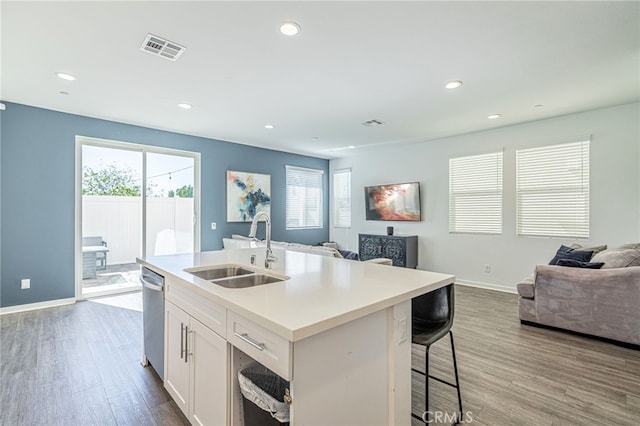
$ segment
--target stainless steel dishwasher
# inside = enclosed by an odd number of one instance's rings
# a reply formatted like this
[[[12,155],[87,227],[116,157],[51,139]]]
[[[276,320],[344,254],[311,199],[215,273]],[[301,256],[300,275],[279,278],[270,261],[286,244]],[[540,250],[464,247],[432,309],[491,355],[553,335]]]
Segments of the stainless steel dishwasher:
[[[143,305],[143,330],[144,338],[143,359],[142,364],[145,366],[151,365],[161,379],[164,380],[164,277],[141,265],[141,272],[140,279],[142,283]]]

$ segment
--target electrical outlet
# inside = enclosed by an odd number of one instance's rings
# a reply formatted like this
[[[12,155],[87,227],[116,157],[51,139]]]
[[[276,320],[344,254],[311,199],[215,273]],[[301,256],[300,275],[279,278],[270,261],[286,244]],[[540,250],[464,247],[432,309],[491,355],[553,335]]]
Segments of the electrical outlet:
[[[399,343],[403,342],[408,339],[407,338],[407,320],[406,318],[402,318],[399,322]]]
[[[21,289],[29,289],[30,287],[30,279],[22,279],[21,282]]]
[[[487,264],[486,264],[484,268],[485,273],[491,273],[491,265]]]
[[[214,222],[211,223],[211,228],[212,230],[216,230],[217,226],[218,225]]]

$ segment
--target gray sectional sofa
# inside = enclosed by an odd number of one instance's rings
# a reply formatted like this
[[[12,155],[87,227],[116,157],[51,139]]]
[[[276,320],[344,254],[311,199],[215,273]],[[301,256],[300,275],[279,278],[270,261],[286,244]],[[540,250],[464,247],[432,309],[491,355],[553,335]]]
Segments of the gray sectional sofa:
[[[549,326],[616,341],[635,348],[640,349],[640,244],[630,244],[614,249],[602,250],[603,246],[594,248],[601,250],[590,259],[590,263],[604,263],[601,269],[595,269],[550,265],[537,265],[533,276],[525,279],[517,285],[519,296],[519,315],[521,322],[525,324]],[[589,248],[576,247],[585,251]]]

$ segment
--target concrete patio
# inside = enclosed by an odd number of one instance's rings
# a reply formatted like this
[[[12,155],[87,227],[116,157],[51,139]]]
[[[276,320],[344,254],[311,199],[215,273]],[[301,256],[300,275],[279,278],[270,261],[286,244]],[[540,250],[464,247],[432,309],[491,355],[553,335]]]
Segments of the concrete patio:
[[[124,291],[139,289],[141,285],[139,279],[139,265],[135,263],[128,263],[124,264],[107,265],[106,270],[97,270],[95,279],[82,279],[83,294],[89,294],[106,290],[121,289]]]

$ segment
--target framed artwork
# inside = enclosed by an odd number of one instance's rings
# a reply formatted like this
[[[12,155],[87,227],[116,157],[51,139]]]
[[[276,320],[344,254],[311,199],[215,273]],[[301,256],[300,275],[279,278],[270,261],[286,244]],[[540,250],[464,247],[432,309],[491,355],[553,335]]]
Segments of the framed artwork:
[[[258,212],[263,211],[270,215],[271,192],[270,183],[270,175],[246,172],[231,171],[227,169],[226,176],[227,206],[227,222],[251,222],[253,218]]]

